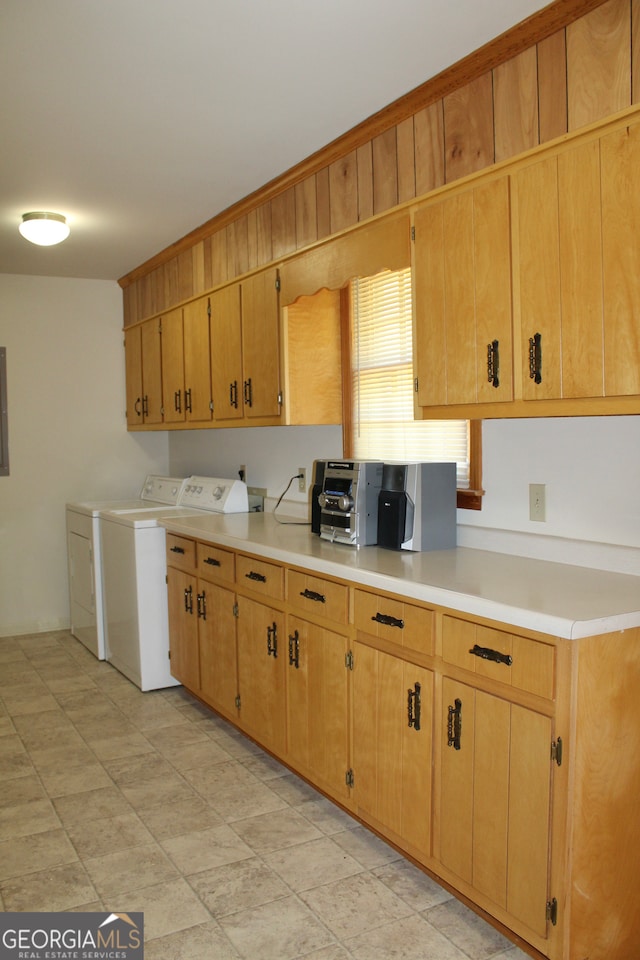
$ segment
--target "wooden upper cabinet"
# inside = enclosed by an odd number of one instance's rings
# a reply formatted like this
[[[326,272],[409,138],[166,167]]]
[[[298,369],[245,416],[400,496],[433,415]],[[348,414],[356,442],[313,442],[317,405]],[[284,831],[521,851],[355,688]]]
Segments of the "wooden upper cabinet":
[[[187,421],[207,421],[212,419],[212,409],[209,328],[210,304],[208,297],[202,297],[186,305],[183,309],[184,335],[185,416]]]
[[[415,306],[414,361],[418,385],[417,400],[419,406],[434,406],[511,400],[513,396],[510,205],[510,179],[505,175],[417,209],[414,215],[415,236],[413,273]]]
[[[163,423],[162,404],[161,334],[159,318],[154,318],[143,323],[140,328],[141,334],[142,380],[143,391],[142,404],[144,423],[149,424]]]
[[[142,383],[142,358],[141,329],[139,325],[124,330],[125,358],[126,402],[126,419],[128,427],[134,427],[143,424],[142,405],[143,388]]]
[[[281,410],[279,313],[278,280],[277,270],[272,268],[251,276],[241,282],[244,416],[249,419],[279,418]]]
[[[240,284],[234,284],[215,291],[211,296],[210,339],[211,371],[214,420],[218,421],[242,419],[243,415],[242,323],[240,300]]]
[[[183,336],[183,312],[181,308],[165,314],[161,319],[162,343],[162,380],[164,421],[168,423],[185,421],[184,341]]]

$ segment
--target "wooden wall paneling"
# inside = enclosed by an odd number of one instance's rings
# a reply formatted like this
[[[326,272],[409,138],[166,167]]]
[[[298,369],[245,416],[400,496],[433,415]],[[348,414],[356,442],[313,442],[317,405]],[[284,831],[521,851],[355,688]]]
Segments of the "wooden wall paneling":
[[[536,146],[539,141],[537,64],[536,48],[532,47],[493,70],[493,86],[495,157],[496,162],[507,159]]]
[[[194,261],[193,250],[189,249],[179,254],[177,258],[178,298],[178,302],[189,299],[194,296]],[[165,304],[162,309],[168,308],[171,304]]]
[[[632,85],[631,94],[633,104],[640,102],[640,0],[631,0],[631,43],[632,49],[631,72]]]
[[[358,223],[358,194],[357,161],[356,151],[351,151],[348,155],[329,165],[329,182],[330,204],[331,232],[335,233]]]
[[[371,140],[357,149],[358,193],[358,220],[361,221],[373,216],[373,166],[372,147]]]
[[[398,182],[398,202],[401,203],[413,199],[416,195],[415,154],[414,122],[412,117],[397,124],[397,160]]]
[[[568,128],[567,115],[567,75],[566,52],[566,30],[562,29],[544,40],[537,44],[539,137],[540,144],[567,133]]]
[[[256,211],[257,251],[257,265],[262,266],[272,261],[273,257],[272,232],[272,212],[271,203],[267,202],[258,207]]]
[[[568,129],[573,130],[601,119],[631,105],[631,21],[629,0],[607,0],[607,2],[567,27]]]
[[[178,272],[178,258],[174,257],[164,265],[164,270],[161,275],[158,271],[154,271],[158,284],[159,291],[158,295],[155,299],[155,307],[153,313],[163,311],[179,302],[180,286]]]
[[[492,73],[488,72],[479,78],[450,94],[444,98],[445,172],[445,181],[448,183],[489,166],[494,162],[494,135]]]
[[[231,279],[249,271],[248,240],[248,220],[246,215],[230,223],[226,228],[227,238],[227,277]]]
[[[272,252],[273,258],[277,259],[296,250],[296,228],[295,191],[293,187],[271,200],[271,222]]]
[[[230,277],[228,267],[227,246],[228,246],[226,229],[221,229],[212,235],[210,239],[211,257],[211,286],[216,286],[227,281]]]
[[[249,270],[253,270],[258,266],[257,233],[257,209],[249,210],[247,215],[248,251],[248,266]]]
[[[196,244],[192,249],[192,266],[193,288],[193,296],[201,295],[209,287],[206,283],[205,273],[204,240]]]
[[[398,174],[397,151],[397,132],[395,126],[372,139],[373,179],[373,195],[374,215],[390,209],[398,204]]]
[[[137,309],[137,287],[136,283],[132,283],[122,289],[123,301],[123,322],[125,327],[129,326],[137,322],[138,318]]]
[[[445,182],[444,112],[443,99],[439,100],[416,113],[414,117],[415,178],[416,186],[416,195],[420,196],[442,186]]]
[[[330,235],[331,231],[330,204],[329,175],[328,166],[316,173],[317,209],[317,236],[319,240]]]
[[[296,234],[296,248],[300,249],[318,240],[318,215],[317,206],[316,175],[314,174],[295,186]]]

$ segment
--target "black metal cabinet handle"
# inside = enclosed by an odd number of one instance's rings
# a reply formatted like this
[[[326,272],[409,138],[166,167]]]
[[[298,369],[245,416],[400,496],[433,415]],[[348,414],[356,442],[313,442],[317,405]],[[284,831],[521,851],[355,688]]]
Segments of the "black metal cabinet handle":
[[[141,416],[142,414],[142,400],[139,396],[135,401],[134,406],[134,410],[137,416]]]
[[[243,390],[244,402],[247,406],[252,407],[252,380],[253,379],[249,378],[243,382]]]
[[[250,571],[249,573],[245,574],[245,578],[249,579],[253,581],[265,583],[268,581],[266,576],[255,571]]]
[[[410,687],[407,692],[408,696],[408,726],[418,731],[420,730],[421,706],[421,684],[416,682],[412,691]]]
[[[318,592],[310,590],[306,588],[300,592],[300,596],[307,599],[311,600],[315,602],[324,603],[326,602],[326,596]]]
[[[219,567],[221,566],[221,562],[217,559],[213,557],[206,557],[203,562],[209,565]]]
[[[182,407],[181,396],[182,392],[180,389],[174,392],[174,406],[175,412],[182,413]]]
[[[237,380],[235,380],[229,384],[229,401],[231,406],[237,409],[238,407],[238,384]]]
[[[529,377],[534,380],[536,384],[540,384],[542,381],[541,366],[542,368],[542,356],[541,343],[542,335],[538,332],[533,337],[529,339]]]
[[[469,651],[469,653],[480,658],[509,666],[511,666],[513,661],[511,656],[489,648],[479,646],[477,643]]]
[[[267,655],[277,658],[277,625],[273,621],[272,625],[267,627]]]
[[[178,554],[185,554],[185,552],[184,548],[177,546],[171,546],[170,551],[175,553]]]
[[[206,596],[204,590],[201,594],[197,594],[197,616],[205,621],[207,619],[206,610]]]
[[[144,395],[142,399],[142,410],[143,416],[148,416],[149,411],[148,406],[148,395]]]
[[[185,588],[184,593],[185,612],[192,614],[193,612],[193,595],[192,597],[193,590],[191,586]]]
[[[495,339],[487,345],[487,381],[492,384],[494,388],[499,387],[499,341]]]
[[[299,669],[299,634],[297,630],[295,630],[293,635],[289,635],[289,664],[293,666],[297,669]]]
[[[185,412],[192,412],[192,391],[190,387],[188,390],[185,390]]]
[[[461,750],[461,738],[462,726],[461,719],[462,703],[460,699],[456,698],[454,702],[454,706],[448,705],[448,720],[447,724],[448,746],[457,750]]]
[[[373,621],[385,625],[402,629],[404,628],[404,620],[378,612],[370,618]]]

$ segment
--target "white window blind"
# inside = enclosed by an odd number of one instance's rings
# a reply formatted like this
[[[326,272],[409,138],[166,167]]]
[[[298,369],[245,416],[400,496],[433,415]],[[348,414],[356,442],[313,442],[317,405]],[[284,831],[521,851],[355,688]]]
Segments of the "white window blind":
[[[412,312],[411,272],[409,268],[396,272],[387,271],[372,277],[354,280],[351,285],[351,319],[352,395],[354,456],[359,459],[375,459],[403,461],[455,461],[457,465],[457,486],[463,489],[469,489],[469,430],[467,420],[415,421],[413,415]]]

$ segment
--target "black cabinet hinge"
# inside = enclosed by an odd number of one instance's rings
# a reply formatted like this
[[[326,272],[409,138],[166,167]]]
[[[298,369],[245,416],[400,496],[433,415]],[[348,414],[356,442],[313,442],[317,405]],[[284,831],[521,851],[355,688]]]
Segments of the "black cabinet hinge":
[[[281,287],[280,276],[276,275],[275,283],[275,287],[276,291],[280,291]]]
[[[414,379],[414,392],[417,393],[418,393],[419,387],[419,381],[417,377],[415,378]]]
[[[348,788],[353,788],[354,784],[354,774],[351,768],[346,771],[345,778],[345,783]]]
[[[240,710],[241,706],[241,698],[239,694],[235,696],[235,705],[238,710]]]
[[[354,670],[354,659],[352,651],[348,651],[345,655],[345,667],[350,670]]]
[[[556,898],[552,898],[546,905],[546,917],[548,922],[555,926],[557,924],[558,914],[558,904]]]
[[[415,241],[415,225],[414,225],[412,226],[411,227],[411,241]]]
[[[210,298],[208,298],[207,311],[207,315],[209,320],[211,317],[211,312],[212,314],[211,307]]]
[[[563,742],[560,736],[557,740],[553,741],[551,747],[551,758],[553,762],[554,760],[559,767],[562,763],[563,753]]]
[[[233,616],[237,618],[239,617],[239,607],[238,603],[234,603],[232,610]]]

